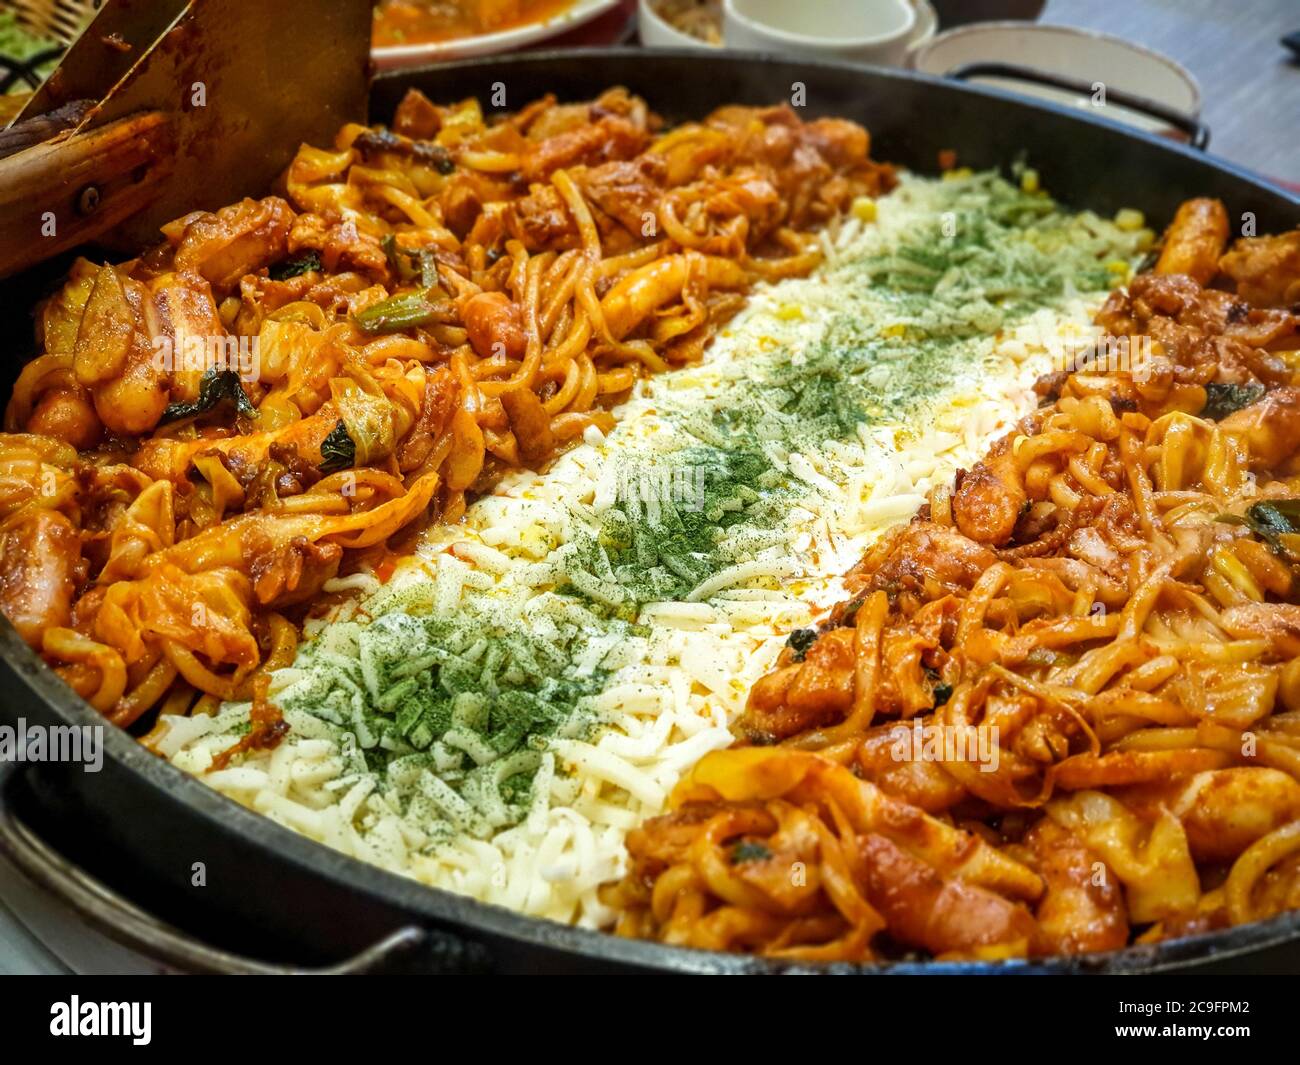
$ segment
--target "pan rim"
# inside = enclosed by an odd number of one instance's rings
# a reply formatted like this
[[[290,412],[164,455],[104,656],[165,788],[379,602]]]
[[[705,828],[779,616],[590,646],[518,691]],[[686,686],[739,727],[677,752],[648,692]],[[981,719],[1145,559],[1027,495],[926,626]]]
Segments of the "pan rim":
[[[677,47],[648,49],[626,45],[606,47],[595,46],[569,49],[541,49],[502,56],[471,57],[377,73],[371,85],[410,80],[425,74],[563,62],[579,62],[584,59],[624,59],[632,62],[662,59],[680,60],[697,64],[702,61],[767,65],[796,63],[802,67],[842,74],[865,73],[896,81],[940,87],[958,94],[993,99],[1026,112],[1047,112],[1067,121],[1104,130],[1124,140],[1136,141],[1178,156],[1197,166],[1206,166],[1246,182],[1300,209],[1300,193],[1265,175],[1208,152],[1092,113],[1051,101],[1023,96],[1009,90],[972,82],[964,82],[903,67],[889,67],[856,61],[783,55],[772,51],[729,49],[702,54],[698,49]]]
[[[949,975],[1115,973],[1171,971],[1276,947],[1300,939],[1300,910],[1220,931],[1100,954],[998,962],[790,963],[621,938],[608,933],[529,916],[424,884],[346,855],[244,807],[153,753],[122,729],[105,727],[104,758],[157,792],[161,807],[176,804],[213,825],[221,834],[238,836],[252,858],[264,859],[268,851],[286,866],[425,921],[459,938],[487,937],[565,953],[575,960],[678,973],[824,973]],[[841,61],[796,59],[801,67],[844,75],[859,73],[939,87],[954,93],[989,98],[1014,109],[1053,114],[1057,120],[1097,127],[1121,141],[1136,141],[1243,182],[1295,209],[1300,223],[1300,196],[1238,165],[1094,115],[987,86],[962,83],[913,71]],[[468,58],[378,74],[376,84],[408,82],[427,72],[445,76],[459,71],[579,63],[589,58],[645,64],[668,58],[689,63],[790,64],[791,57],[761,52],[727,51],[719,56],[690,49],[646,49],[617,47],[535,51],[508,56]],[[0,660],[43,706],[67,724],[105,725],[104,719],[73,693],[18,635],[7,619],[0,618]],[[13,717],[8,708],[0,708],[0,721]]]

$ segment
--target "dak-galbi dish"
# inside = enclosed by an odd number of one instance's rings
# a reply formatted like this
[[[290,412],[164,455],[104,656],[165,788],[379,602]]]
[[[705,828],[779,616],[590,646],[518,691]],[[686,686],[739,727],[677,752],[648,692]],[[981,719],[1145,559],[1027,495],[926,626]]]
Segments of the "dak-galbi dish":
[[[302,148],[272,196],[176,220],[159,246],[122,265],[79,263],[36,315],[41,350],[16,383],[1,444],[0,606],[25,638],[94,708],[221,792],[329,846],[426,883],[534,915],[687,946],[805,959],[1008,958],[1110,950],[1256,920],[1300,905],[1300,636],[1299,323],[1300,233],[1232,240],[1222,204],[1185,203],[1160,243],[1135,211],[1107,219],[1054,204],[1032,170],[919,177],[871,160],[866,130],[787,108],[723,108],[702,122],[665,129],[644,102],[616,88],[586,105],[543,99],[505,117],[409,95],[388,129],[345,128],[331,149]]]

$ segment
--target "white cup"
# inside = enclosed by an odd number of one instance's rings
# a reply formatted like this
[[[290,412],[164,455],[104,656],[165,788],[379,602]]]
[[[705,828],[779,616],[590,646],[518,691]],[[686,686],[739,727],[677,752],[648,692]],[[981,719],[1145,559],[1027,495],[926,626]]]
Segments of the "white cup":
[[[917,12],[910,0],[723,0],[724,34],[728,47],[827,58],[848,59],[895,66],[903,62],[917,22]]]

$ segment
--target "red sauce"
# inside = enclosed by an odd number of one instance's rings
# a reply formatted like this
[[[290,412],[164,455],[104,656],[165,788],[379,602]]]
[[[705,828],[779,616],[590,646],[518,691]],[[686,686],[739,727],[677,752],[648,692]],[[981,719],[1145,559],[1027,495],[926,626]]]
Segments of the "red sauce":
[[[546,20],[572,6],[574,0],[382,0],[376,7],[372,43],[376,46],[398,46],[407,44],[437,42],[498,32]]]

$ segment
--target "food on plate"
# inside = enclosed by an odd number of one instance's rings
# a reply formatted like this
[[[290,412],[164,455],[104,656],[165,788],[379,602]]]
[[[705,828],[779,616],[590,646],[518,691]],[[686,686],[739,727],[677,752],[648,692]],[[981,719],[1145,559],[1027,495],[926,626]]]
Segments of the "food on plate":
[[[721,0],[658,0],[654,10],[673,28],[712,45],[721,45],[723,41],[723,20]]]
[[[379,0],[375,8],[372,41],[375,48],[444,41],[495,33],[546,20],[562,14],[573,5],[573,0]]]
[[[981,959],[1104,951],[1237,925],[1300,907],[1300,391],[1295,382],[1300,314],[1278,298],[1296,276],[1283,266],[1296,235],[1245,239],[1224,255],[1228,224],[1222,203],[1197,199],[1179,208],[1154,268],[1108,298],[1096,321],[1117,344],[1039,379],[1043,404],[997,440],[973,467],[934,485],[913,519],[883,535],[845,575],[846,597],[813,629],[796,631],[773,670],[751,688],[733,749],[707,754],[673,791],[669,812],[629,833],[630,872],[605,898],[623,910],[619,931],[682,945],[809,959],[864,960],[902,954]]]

